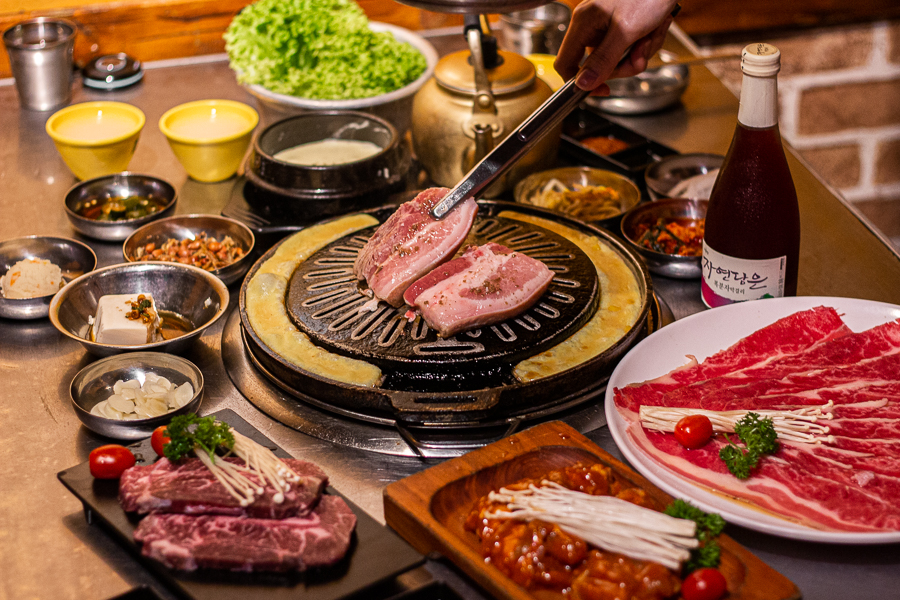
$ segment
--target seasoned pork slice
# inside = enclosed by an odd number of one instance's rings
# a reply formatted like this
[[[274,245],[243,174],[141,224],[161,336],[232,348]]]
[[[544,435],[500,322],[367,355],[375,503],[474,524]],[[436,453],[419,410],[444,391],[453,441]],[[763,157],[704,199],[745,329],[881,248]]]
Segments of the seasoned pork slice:
[[[285,464],[304,479],[299,483],[291,485],[282,502],[275,502],[274,489],[268,485],[263,495],[246,507],[242,506],[198,459],[187,459],[174,463],[162,457],[155,464],[144,466],[134,466],[123,473],[119,486],[119,500],[124,510],[141,514],[152,512],[163,513],[208,514],[270,518],[281,518],[305,515],[315,506],[327,482],[327,476],[316,464],[295,459],[284,459]],[[232,463],[243,464],[239,458],[225,458]]]
[[[403,295],[409,285],[454,255],[469,233],[477,211],[477,205],[471,197],[458,205],[442,220],[435,220],[430,214],[431,209],[450,191],[445,188],[430,188],[420,193],[412,200],[401,205],[376,231],[359,254],[353,269],[358,279],[366,281],[376,297],[396,306],[403,305]]]
[[[404,297],[405,302],[418,309],[427,323],[445,338],[462,331],[496,323],[524,312],[538,300],[550,284],[553,274],[544,263],[495,243],[489,243],[483,246],[470,247],[459,257],[437,268],[410,286]]]
[[[135,530],[134,539],[142,544],[142,554],[161,562],[171,568],[190,571],[200,568],[214,568],[248,572],[271,571],[302,571],[336,564],[345,556],[349,548],[357,518],[344,500],[336,496],[324,495],[314,510],[306,516],[283,519],[267,519],[221,516],[196,516],[176,514],[152,514],[144,518]]]

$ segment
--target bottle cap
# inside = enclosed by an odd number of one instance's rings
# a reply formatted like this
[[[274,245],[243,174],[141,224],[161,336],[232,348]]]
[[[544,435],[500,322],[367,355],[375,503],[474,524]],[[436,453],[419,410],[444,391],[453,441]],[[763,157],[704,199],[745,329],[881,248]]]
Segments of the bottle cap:
[[[751,76],[762,77],[767,77],[776,75],[780,69],[780,51],[776,47],[766,43],[755,43],[746,46],[742,52],[742,61],[741,66],[743,73]]]

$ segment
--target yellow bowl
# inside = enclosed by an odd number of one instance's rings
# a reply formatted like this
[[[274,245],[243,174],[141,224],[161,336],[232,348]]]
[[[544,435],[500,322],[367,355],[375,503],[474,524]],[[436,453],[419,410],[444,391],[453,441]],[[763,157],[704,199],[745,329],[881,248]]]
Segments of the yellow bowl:
[[[77,178],[86,180],[126,171],[134,152],[142,129],[145,123],[145,115],[139,108],[124,103],[107,101],[96,101],[70,105],[56,112],[47,120],[45,128],[66,164]]]
[[[257,112],[252,108],[242,103],[228,100],[201,100],[176,106],[165,113],[159,121],[160,130],[166,136],[173,151],[191,178],[201,182],[215,182],[225,180],[235,174],[249,145],[252,132],[259,120]]]
[[[547,54],[529,54],[527,57],[535,66],[537,76],[550,86],[551,89],[555,92],[562,86],[564,82],[562,78],[556,71],[553,65],[555,60],[556,56]]]

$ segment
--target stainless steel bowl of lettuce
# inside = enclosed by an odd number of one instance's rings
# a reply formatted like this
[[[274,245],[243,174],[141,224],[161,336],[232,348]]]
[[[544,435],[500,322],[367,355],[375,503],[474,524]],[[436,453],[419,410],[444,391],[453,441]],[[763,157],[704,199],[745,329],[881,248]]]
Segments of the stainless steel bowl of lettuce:
[[[372,27],[362,9],[352,0],[259,0],[245,8],[233,19],[224,36],[231,66],[236,72],[240,83],[279,95],[314,101],[349,101],[379,97],[410,85],[420,79],[432,66],[422,50],[395,35],[396,28]]]

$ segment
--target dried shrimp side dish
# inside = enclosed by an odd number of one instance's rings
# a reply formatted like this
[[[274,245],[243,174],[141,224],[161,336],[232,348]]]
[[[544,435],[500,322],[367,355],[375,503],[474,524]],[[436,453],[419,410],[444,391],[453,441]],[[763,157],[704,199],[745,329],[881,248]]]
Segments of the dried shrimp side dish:
[[[702,244],[705,228],[705,219],[659,218],[655,224],[647,223],[640,223],[635,228],[636,240],[639,245],[652,250],[666,254],[684,256],[702,256]]]
[[[137,248],[135,255],[135,261],[152,261],[175,262],[196,266],[208,271],[213,271],[227,266],[243,257],[246,252],[230,236],[226,236],[220,241],[214,238],[209,238],[205,232],[201,232],[196,239],[186,239],[178,240],[171,237],[159,246],[152,242]]]
[[[571,190],[558,179],[552,178],[529,200],[533,205],[554,210],[585,221],[596,221],[616,216],[622,212],[621,199],[619,193],[613,188],[602,185],[575,185]]]

